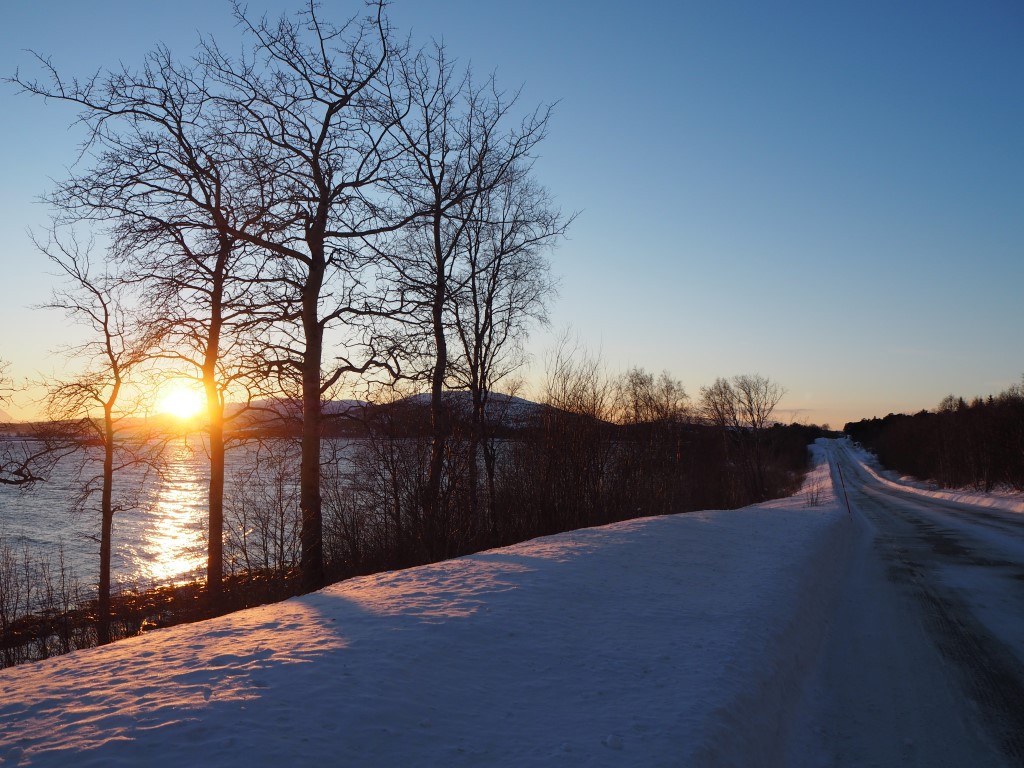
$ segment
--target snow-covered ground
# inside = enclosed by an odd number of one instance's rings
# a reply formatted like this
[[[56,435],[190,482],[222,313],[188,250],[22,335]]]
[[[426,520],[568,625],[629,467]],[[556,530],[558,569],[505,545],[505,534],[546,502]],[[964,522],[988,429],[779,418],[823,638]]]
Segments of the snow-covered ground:
[[[0,755],[11,765],[417,765],[688,765],[747,764],[753,756],[778,754],[798,694],[800,668],[819,640],[814,615],[828,595],[847,521],[830,496],[811,508],[799,497],[748,509],[651,518],[559,535],[434,565],[351,580],[311,595],[198,624],[164,630],[102,648],[0,672]]]
[[[821,461],[798,496],[745,509],[643,519],[549,537],[434,565],[350,580],[312,595],[31,665],[0,671],[0,760],[5,765],[474,766],[726,766],[964,764],[930,760],[937,750],[920,746],[935,736],[952,760],[980,753],[991,745],[960,718],[959,730],[924,716],[935,708],[957,720],[956,704],[936,696],[928,678],[939,674],[938,690],[954,695],[940,659],[923,630],[877,572],[869,521],[854,503],[852,516],[837,497],[829,463]],[[819,459],[841,460],[852,475],[850,452],[825,442],[816,447]]]

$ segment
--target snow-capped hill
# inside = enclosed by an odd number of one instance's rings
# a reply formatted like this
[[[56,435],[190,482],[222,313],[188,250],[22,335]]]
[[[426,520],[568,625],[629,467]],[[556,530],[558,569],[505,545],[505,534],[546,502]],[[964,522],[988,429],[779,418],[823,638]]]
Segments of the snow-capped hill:
[[[301,416],[302,406],[301,401],[281,399],[262,399],[247,403],[229,403],[225,405],[226,414],[230,417],[242,415],[256,421],[286,418],[297,418]],[[341,415],[359,411],[367,406],[366,402],[354,399],[326,401],[321,404],[322,413],[326,415]]]

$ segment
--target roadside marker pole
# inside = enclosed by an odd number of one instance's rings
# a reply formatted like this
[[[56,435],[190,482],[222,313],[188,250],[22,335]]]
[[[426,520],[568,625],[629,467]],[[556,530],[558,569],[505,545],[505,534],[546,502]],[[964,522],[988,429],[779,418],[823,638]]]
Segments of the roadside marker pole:
[[[852,514],[843,476],[841,465],[837,460],[837,469],[838,469],[845,500],[848,511],[848,514]]]

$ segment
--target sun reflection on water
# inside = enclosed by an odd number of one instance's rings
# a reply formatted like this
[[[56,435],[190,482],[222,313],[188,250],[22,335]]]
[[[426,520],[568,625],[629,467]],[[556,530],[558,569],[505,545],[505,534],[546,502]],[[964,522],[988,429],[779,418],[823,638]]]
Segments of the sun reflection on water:
[[[179,580],[192,575],[202,567],[204,562],[203,513],[206,497],[206,488],[202,478],[197,471],[197,458],[187,445],[183,445],[171,459],[157,490],[150,510],[151,520],[149,529],[145,532],[143,547],[147,561],[140,564],[147,578],[157,581]]]

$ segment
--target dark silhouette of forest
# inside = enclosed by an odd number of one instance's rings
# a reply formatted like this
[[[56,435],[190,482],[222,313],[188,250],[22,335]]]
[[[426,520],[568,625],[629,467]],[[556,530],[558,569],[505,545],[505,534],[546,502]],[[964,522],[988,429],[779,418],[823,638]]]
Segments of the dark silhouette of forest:
[[[985,491],[1001,486],[1024,491],[1024,385],[1014,385],[997,395],[967,401],[963,398],[950,395],[944,399],[934,411],[923,410],[913,415],[896,414],[845,424],[844,431],[874,453],[885,467],[924,480],[931,480],[946,488],[970,488]]]

